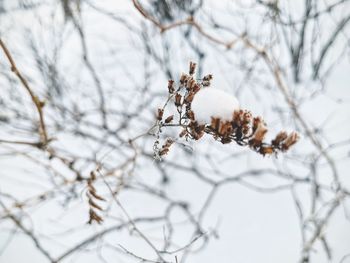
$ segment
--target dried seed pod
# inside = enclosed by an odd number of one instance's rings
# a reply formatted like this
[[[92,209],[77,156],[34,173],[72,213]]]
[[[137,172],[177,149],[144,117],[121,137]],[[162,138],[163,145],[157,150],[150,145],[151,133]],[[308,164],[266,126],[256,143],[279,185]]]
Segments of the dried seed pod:
[[[276,147],[278,147],[288,136],[286,132],[285,131],[281,131],[283,132],[279,132],[276,136],[275,139],[273,139],[271,143]]]
[[[258,117],[254,117],[253,120],[253,127],[256,131],[256,129],[262,121],[263,121],[261,117],[260,116]]]
[[[209,87],[211,83],[209,82],[211,81],[202,81],[202,85],[205,87]]]
[[[168,83],[168,90],[170,94],[174,93],[175,90],[174,85],[174,80],[169,80]]]
[[[90,174],[90,176],[89,180],[94,181],[96,178],[95,172],[93,171],[91,171]]]
[[[264,122],[263,121],[261,117],[256,117],[253,119],[252,132],[255,133],[260,124]]]
[[[193,87],[192,91],[193,91],[194,94],[198,92],[200,90],[200,86],[196,83]]]
[[[166,155],[169,151],[170,146],[172,145],[174,141],[170,138],[168,138],[165,143],[162,147],[162,148],[159,153],[160,155],[161,156]]]
[[[197,133],[204,131],[205,127],[205,125],[200,125],[196,124],[198,125],[195,127],[196,132],[199,132]]]
[[[187,135],[187,131],[188,130],[184,129],[180,132],[179,136],[180,138],[186,135]]]
[[[295,132],[291,132],[293,133],[290,133],[283,143],[282,145],[282,149],[285,151],[287,150],[299,140],[299,135]]]
[[[211,126],[210,124],[211,128],[215,131],[218,131],[220,126],[220,119],[218,118],[213,118],[212,116],[211,121]]]
[[[220,122],[218,130],[218,134],[221,136],[225,135],[227,131],[228,126],[227,125],[227,124],[221,121]]]
[[[251,148],[255,149],[259,149],[262,145],[262,141],[258,141],[254,139],[250,139],[248,142],[248,144]]]
[[[174,117],[174,115],[171,115],[167,117],[164,122],[168,124],[168,123],[172,122],[172,121]]]
[[[255,141],[262,142],[268,130],[265,124],[263,123],[265,122],[260,122],[253,135],[253,138]]]
[[[196,65],[196,63],[192,62],[190,62],[189,70],[189,74],[192,75],[195,73]]]
[[[194,89],[192,88],[196,85],[196,81],[192,78],[188,80],[186,87],[186,89],[190,91]]]
[[[162,120],[164,112],[164,110],[159,108],[158,109],[157,116],[157,120],[160,120],[158,121]]]
[[[228,137],[225,137],[221,139],[221,143],[223,144],[227,144],[233,141],[232,140],[232,139]]]
[[[182,99],[182,97],[178,92],[175,96],[175,106],[179,107],[180,106],[182,105],[182,101],[181,103]]]
[[[194,93],[193,92],[189,92],[187,96],[185,98],[185,102],[188,104],[192,102],[194,97]]]
[[[196,131],[193,135],[193,136],[195,140],[198,140],[204,135],[204,131],[202,131],[200,132],[197,133]]]
[[[159,153],[160,155],[161,156],[166,155],[169,151],[169,149],[167,148],[163,148],[165,149],[161,149]]]
[[[245,124],[247,124],[251,123],[252,119],[252,115],[251,112],[248,111],[244,111],[243,114],[242,118],[242,122]]]
[[[243,123],[244,115],[244,111],[242,110],[237,110],[239,111],[235,111],[233,115],[233,126],[236,127],[241,127]]]
[[[232,125],[235,126],[236,126],[236,123],[238,119],[239,121],[239,117],[240,111],[238,110],[237,112],[237,110],[233,112],[232,119]]]
[[[263,155],[265,156],[267,154],[271,154],[275,151],[274,150],[272,146],[262,146],[261,148],[260,146],[259,152]]]
[[[194,112],[192,110],[188,110],[187,113],[188,118],[193,121],[195,119]]]
[[[43,108],[46,104],[46,102],[42,100],[38,100],[39,102],[39,107]]]
[[[209,74],[203,77],[204,82],[205,81],[209,81],[212,80],[213,77],[212,74]]]
[[[242,133],[245,137],[246,136],[248,135],[250,131],[250,127],[249,124],[243,124],[242,129],[241,127]]]
[[[232,134],[233,130],[231,123],[227,121],[227,123],[226,121],[223,125],[222,131],[222,135],[225,137],[229,137]]]
[[[189,76],[183,73],[180,77],[180,84],[183,85],[186,83]]]

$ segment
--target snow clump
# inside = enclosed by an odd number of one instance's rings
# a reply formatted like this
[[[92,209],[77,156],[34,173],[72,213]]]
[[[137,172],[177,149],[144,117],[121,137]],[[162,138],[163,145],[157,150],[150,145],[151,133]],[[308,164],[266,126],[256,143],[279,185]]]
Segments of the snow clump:
[[[222,90],[209,87],[210,88],[203,88],[196,93],[191,104],[191,108],[194,114],[194,117],[198,124],[211,124],[211,117],[219,118],[224,121],[232,121],[234,111],[239,110],[239,103],[236,97]]]

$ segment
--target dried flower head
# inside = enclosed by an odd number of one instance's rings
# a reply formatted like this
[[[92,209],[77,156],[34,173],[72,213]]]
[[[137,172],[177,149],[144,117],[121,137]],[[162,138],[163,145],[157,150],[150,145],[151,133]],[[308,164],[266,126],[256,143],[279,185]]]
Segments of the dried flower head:
[[[182,74],[180,78],[180,85],[176,90],[175,84],[171,79],[168,83],[168,88],[169,96],[174,97],[174,102],[178,115],[178,123],[174,122],[174,115],[167,117],[164,122],[159,122],[157,137],[162,131],[161,127],[180,127],[182,131],[178,134],[180,138],[185,137],[186,139],[199,140],[206,134],[213,136],[213,138],[224,144],[234,142],[241,146],[247,146],[256,152],[264,155],[270,155],[282,151],[286,151],[298,141],[299,137],[297,133],[293,132],[288,135],[286,132],[279,132],[276,136],[270,143],[265,142],[264,140],[268,131],[267,125],[261,117],[253,117],[250,111],[237,108],[238,100],[236,104],[236,99],[232,99],[235,105],[231,105],[232,112],[223,118],[219,116],[212,116],[210,123],[204,123],[198,119],[193,111],[194,101],[197,95],[201,94],[201,97],[205,92],[197,93],[203,89],[213,90],[207,87],[214,76],[210,74],[197,81],[193,77],[197,65],[191,61],[189,68],[189,74]],[[156,141],[154,148],[158,153],[156,155],[160,157],[166,155],[175,140],[168,138],[159,150],[158,146],[159,140]],[[162,121],[163,115],[163,110],[158,109],[157,119]],[[210,106],[214,108],[221,105],[206,105],[206,108]],[[206,92],[211,96],[217,94],[214,92]],[[225,96],[221,98],[227,99]]]

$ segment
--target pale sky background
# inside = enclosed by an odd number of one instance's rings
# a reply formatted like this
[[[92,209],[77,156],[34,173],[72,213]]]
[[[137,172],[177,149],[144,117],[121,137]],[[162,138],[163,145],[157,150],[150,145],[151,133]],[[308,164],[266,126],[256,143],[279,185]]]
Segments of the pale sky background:
[[[190,256],[187,262],[196,263],[225,262],[260,263],[298,263],[300,252],[300,234],[298,218],[290,192],[259,193],[238,184],[230,184],[222,187],[210,207],[204,222],[207,229],[217,228],[218,238],[211,240],[206,248],[199,253]],[[140,41],[124,27],[119,26],[86,7],[84,25],[88,32],[88,43],[92,59],[103,74],[105,83],[114,83],[117,89],[121,88],[126,97],[132,84],[124,71],[114,67],[115,61],[127,63],[133,71],[127,73],[133,75],[138,83],[137,76],[142,75],[142,68],[138,67],[142,54]],[[37,41],[44,54],[52,48],[51,36],[58,28],[51,26],[62,22],[62,18],[57,15],[59,7],[57,3],[55,8],[49,0],[47,6],[38,9],[34,12],[26,11],[17,11],[7,14],[0,13],[0,36],[6,39],[15,53],[18,66],[24,70],[40,90],[41,81],[35,81],[35,72],[31,72],[30,66],[33,60],[24,46],[28,45],[29,36]],[[327,81],[329,87],[325,93],[303,104],[301,110],[306,119],[316,127],[326,122],[325,129],[329,143],[349,139],[350,129],[350,64],[348,50],[341,62],[330,75]],[[35,223],[35,231],[54,237],[57,232],[57,242],[47,248],[55,255],[96,230],[102,230],[106,225],[87,227],[82,224],[86,219],[86,208],[82,204],[83,197],[79,197],[64,211],[58,208],[65,200],[56,200],[30,211]],[[45,179],[44,171],[38,168],[36,177],[29,177],[27,173],[35,168],[33,164],[20,157],[9,156],[0,156],[0,191],[15,193],[20,198],[26,198],[52,186]],[[327,263],[339,263],[344,256],[350,252],[350,222],[343,216],[346,210],[350,211],[350,202],[348,198],[344,207],[339,208],[331,220],[326,232],[333,254],[333,261],[326,261],[323,252],[313,254],[312,262]],[[271,107],[280,97],[273,97],[264,90],[257,90],[262,83],[252,82],[249,91],[239,95],[241,105],[252,110],[257,115],[263,115],[272,128],[274,134],[282,126],[287,126],[288,130],[293,130],[293,120],[282,123]],[[226,65],[234,62],[228,62],[214,49],[208,49],[203,71],[214,75],[213,86],[232,93],[236,92],[242,77]],[[177,178],[166,188],[173,197],[191,200],[194,205],[199,207],[209,189],[194,177],[174,169]],[[43,263],[48,262],[34,249],[33,242],[19,233],[0,256],[0,263],[17,263],[28,262]],[[89,80],[73,73],[79,70],[79,43],[77,37],[70,37],[67,41],[60,65],[61,70],[67,74],[66,79],[70,85],[82,87]],[[282,156],[277,159],[251,154],[240,160],[222,164],[222,170],[228,173],[242,171],[250,167],[272,167],[275,162],[281,162],[288,156]],[[138,195],[125,194],[120,197],[131,215],[156,214],[161,204]],[[128,18],[135,26],[139,26],[140,16],[132,7],[131,1],[121,0],[100,0],[97,5]],[[120,244],[142,255],[152,257],[152,252],[145,248],[142,242],[129,237],[127,231],[110,233],[107,239],[116,244]],[[187,69],[188,61],[197,59],[186,47],[176,41],[176,34],[169,32],[169,39],[175,41],[174,45],[182,47],[174,51],[172,64],[179,73]],[[335,151],[332,155],[337,159],[342,182],[350,189],[350,177],[349,146]],[[193,146],[195,151],[223,154],[221,159],[236,152],[236,148],[218,144],[207,138]],[[225,10],[228,1],[213,1],[207,4],[213,15],[228,25],[228,18],[219,10]],[[64,262],[101,262],[93,253],[81,253],[68,258]],[[152,82],[152,90],[158,91],[166,96],[166,78],[161,75]],[[205,162],[199,158],[178,156],[179,151],[175,149],[168,155],[169,160],[184,159],[184,163],[194,160],[200,164]],[[73,138],[65,137],[62,145],[76,145],[76,152],[84,151],[93,145],[82,145]],[[2,223],[0,227],[0,248],[6,243],[10,235],[8,231],[9,225]],[[258,185],[265,186],[274,186],[280,182],[274,178],[268,176],[257,179]],[[154,180],[152,166],[142,168],[143,181]],[[103,254],[111,262],[134,262],[129,258],[115,258],[107,249]],[[349,41],[350,27],[346,29],[347,37],[340,37],[336,44],[339,50]],[[309,151],[310,147],[302,139],[296,146],[295,152]],[[309,189],[302,186],[298,188],[299,197],[307,199]],[[143,227],[145,231],[151,235],[159,235],[162,229],[160,225],[159,229]],[[186,240],[190,237],[183,226],[176,240]],[[75,227],[79,225],[79,230],[64,237],[61,232]],[[297,171],[302,168],[290,162],[286,169]],[[4,0],[6,6],[16,5],[16,1]],[[132,136],[146,130],[146,127],[125,136]],[[250,94],[256,92],[267,96],[257,98]],[[110,50],[114,50],[113,58],[106,55]],[[201,39],[202,43],[197,43],[205,48],[206,39]],[[347,9],[338,12],[350,13],[350,4]],[[316,85],[313,83],[303,82],[299,85]],[[4,55],[0,52],[0,60],[3,65]],[[70,94],[78,99],[80,92]],[[52,24],[51,14],[57,14]],[[344,104],[338,104],[336,100],[343,100]],[[342,262],[350,263],[350,257]],[[318,244],[315,249],[323,251]],[[294,84],[290,82],[291,87],[297,89]],[[92,84],[86,86],[87,92]],[[158,105],[151,105],[155,110]],[[180,214],[174,216],[181,218]]]

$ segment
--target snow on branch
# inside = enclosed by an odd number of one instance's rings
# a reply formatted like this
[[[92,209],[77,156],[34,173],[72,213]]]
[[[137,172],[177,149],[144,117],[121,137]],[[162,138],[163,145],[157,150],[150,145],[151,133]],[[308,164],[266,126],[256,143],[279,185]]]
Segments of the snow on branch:
[[[188,140],[198,140],[202,138],[204,134],[208,134],[221,143],[226,144],[234,142],[241,146],[247,146],[252,150],[264,156],[275,154],[289,150],[299,139],[299,135],[295,132],[288,133],[284,131],[279,132],[272,141],[268,142],[264,140],[269,129],[262,117],[253,117],[249,110],[240,109],[238,100],[232,95],[221,90],[210,87],[210,81],[213,79],[211,73],[198,80],[194,78],[196,63],[190,62],[189,74],[182,74],[178,86],[175,85],[175,81],[169,79],[168,86],[168,90],[169,96],[163,107],[158,109],[156,127],[158,128],[156,133],[157,139],[154,145],[155,158],[158,159],[167,154],[175,139],[167,138],[164,144],[159,148],[159,138],[164,128],[177,127],[182,127],[178,137]],[[171,105],[170,102],[174,103],[176,109],[176,113],[166,117],[164,115],[165,110]]]

